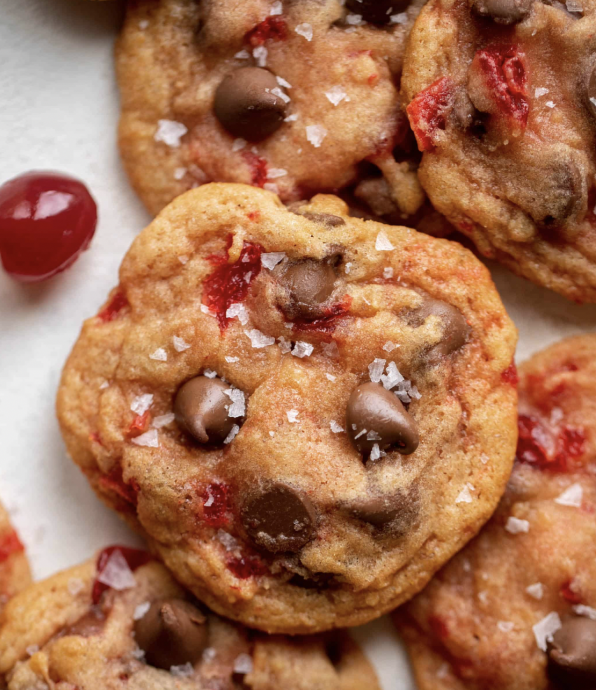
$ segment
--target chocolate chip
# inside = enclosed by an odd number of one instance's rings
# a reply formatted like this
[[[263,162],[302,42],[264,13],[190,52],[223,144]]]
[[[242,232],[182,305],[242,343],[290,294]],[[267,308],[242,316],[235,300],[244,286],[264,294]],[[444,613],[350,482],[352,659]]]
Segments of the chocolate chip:
[[[256,67],[243,67],[227,75],[217,88],[214,101],[214,112],[221,124],[233,135],[251,141],[258,141],[269,136],[279,128],[285,116],[286,106],[282,98],[272,91],[280,88],[274,75],[267,70]]]
[[[412,417],[406,410],[395,394],[387,390],[379,383],[368,382],[360,385],[353,391],[348,401],[346,419],[348,434],[356,447],[362,454],[368,454],[376,443],[382,451],[392,446],[401,454],[408,455],[414,452],[418,446],[419,440],[416,423]]]
[[[307,497],[282,484],[275,484],[248,499],[241,512],[242,522],[248,534],[257,547],[273,553],[288,552],[297,552],[314,537],[316,515],[313,505]]]
[[[296,318],[311,319],[321,316],[321,306],[331,295],[335,287],[336,275],[333,267],[328,261],[319,261],[312,259],[305,259],[298,262],[290,263],[282,267],[279,280],[287,293],[288,300],[282,298],[281,303],[282,308],[288,317],[292,319]]]
[[[588,76],[586,87],[587,96],[586,101],[589,110],[592,116],[596,118],[596,64],[591,69]]]
[[[361,15],[365,21],[381,25],[389,23],[391,16],[403,12],[410,4],[409,0],[346,0],[346,7],[353,13]]]
[[[490,18],[496,23],[506,25],[510,25],[522,21],[529,13],[534,0],[473,0],[473,9],[479,16]]]
[[[135,639],[139,647],[144,651],[147,663],[155,667],[168,670],[173,666],[184,665],[188,663],[194,664],[199,660],[208,642],[207,618],[193,605],[183,599],[167,599],[153,603],[145,615],[134,624]]]
[[[564,621],[561,628],[554,634],[553,641],[549,644],[548,659],[548,665],[549,675],[561,690],[594,690],[596,686],[596,621],[582,617],[574,617]]]
[[[305,212],[299,212],[298,214],[312,221],[327,227],[336,227],[345,225],[345,220],[339,216],[331,214],[318,212],[303,211]]]
[[[372,494],[351,502],[345,510],[355,518],[379,528],[383,528],[392,523],[391,532],[405,532],[413,523],[418,513],[418,502],[416,492],[409,494],[400,491],[394,495]]]
[[[442,339],[424,354],[427,362],[434,364],[462,347],[465,343],[470,329],[462,313],[455,307],[445,302],[428,297],[425,298],[421,306],[417,309],[405,314],[406,321],[415,328],[421,327],[429,316],[439,317],[443,325]]]
[[[179,389],[174,402],[174,411],[177,423],[186,431],[202,444],[213,444],[222,443],[230,432],[234,424],[240,423],[243,419],[229,417],[228,410],[233,400],[224,392],[231,389],[230,385],[217,378],[209,378],[205,376],[197,376],[187,382]]]

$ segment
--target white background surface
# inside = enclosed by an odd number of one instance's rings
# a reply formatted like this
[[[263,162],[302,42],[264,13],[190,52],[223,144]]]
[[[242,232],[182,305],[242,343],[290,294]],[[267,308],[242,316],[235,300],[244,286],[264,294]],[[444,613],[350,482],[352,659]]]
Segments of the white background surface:
[[[113,74],[113,43],[121,18],[120,3],[95,3],[82,0],[0,0],[0,183],[30,169],[53,169],[72,174],[86,182],[99,205],[100,223],[91,247],[70,270],[50,282],[35,286],[16,285],[0,271],[0,492],[28,549],[36,577],[42,577],[89,557],[95,550],[113,542],[135,543],[136,538],[95,498],[81,474],[66,457],[54,413],[54,398],[62,364],[77,336],[83,319],[94,314],[117,279],[118,264],[135,235],[150,219],[129,188],[118,161],[115,138],[118,109],[117,91]],[[578,306],[493,266],[493,275],[509,312],[520,331],[518,362],[564,335],[596,329],[596,306]],[[379,671],[384,690],[412,690],[413,684],[390,623],[385,619],[355,631]]]

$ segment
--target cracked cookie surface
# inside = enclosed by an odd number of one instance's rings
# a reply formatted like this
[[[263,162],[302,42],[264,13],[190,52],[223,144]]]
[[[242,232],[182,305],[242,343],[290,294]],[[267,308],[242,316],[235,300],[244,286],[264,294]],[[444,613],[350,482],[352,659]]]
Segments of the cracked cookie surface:
[[[477,0],[433,0],[424,7],[410,35],[402,82],[402,96],[423,157],[418,176],[435,207],[456,227],[473,240],[482,255],[497,259],[516,273],[579,302],[596,302],[596,218],[594,214],[596,161],[593,152],[596,129],[594,99],[596,95],[595,58],[596,5],[590,1],[578,3]]]
[[[155,214],[181,192],[209,181],[248,183],[275,191],[286,203],[307,198],[317,193],[345,191],[378,216],[401,219],[412,216],[431,232],[444,223],[426,202],[416,175],[417,151],[399,102],[399,83],[406,36],[424,0],[384,0],[380,3],[324,1],[220,0],[136,0],[128,3],[127,19],[117,48],[117,67],[122,103],[119,141],[123,162],[134,187],[149,210]]]
[[[124,547],[109,547],[94,559],[30,586],[8,604],[0,621],[0,684],[4,679],[8,690],[56,689],[102,690],[106,689],[173,690],[278,690],[281,686],[293,690],[358,690],[365,687],[379,690],[374,671],[357,646],[345,632],[293,640],[280,636],[271,637],[250,631],[217,616],[188,596],[162,565],[152,560],[146,552]]]
[[[485,267],[460,245],[413,231],[349,217],[346,205],[336,197],[321,196],[291,212],[270,192],[243,185],[210,184],[179,197],[136,239],[121,265],[120,283],[97,315],[87,321],[64,370],[58,397],[58,416],[69,453],[104,500],[144,534],[176,576],[215,611],[268,632],[304,633],[366,622],[414,595],[447,559],[477,532],[498,503],[511,468],[517,435],[515,369],[512,363],[516,334]]]
[[[596,482],[594,475],[596,456],[596,395],[595,334],[568,338],[537,354],[520,367],[520,405],[518,459],[504,497],[495,515],[474,540],[439,573],[421,594],[397,612],[396,619],[407,644],[420,690],[483,690],[490,687],[505,690],[579,690],[596,686],[596,569],[592,555],[596,544]]]

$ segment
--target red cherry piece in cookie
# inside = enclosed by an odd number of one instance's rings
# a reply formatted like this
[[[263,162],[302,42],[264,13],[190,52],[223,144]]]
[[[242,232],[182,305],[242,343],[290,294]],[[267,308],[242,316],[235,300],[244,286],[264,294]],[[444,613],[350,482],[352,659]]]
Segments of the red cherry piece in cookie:
[[[242,302],[247,295],[250,285],[260,272],[262,247],[253,243],[245,242],[239,260],[232,264],[227,264],[227,254],[223,257],[214,257],[213,262],[222,264],[205,280],[203,295],[203,303],[217,316],[222,331],[227,327],[229,320],[226,314],[228,308],[235,303]]]
[[[49,278],[69,267],[88,246],[94,234],[97,221],[97,207],[86,187],[78,180],[58,173],[44,172],[30,172],[6,182],[0,189],[0,256],[4,268],[11,277],[22,282],[38,282]]]
[[[100,601],[102,594],[110,588],[121,590],[127,589],[135,585],[132,576],[132,572],[151,561],[151,555],[146,551],[124,546],[111,546],[103,550],[98,556],[96,570],[96,576],[92,590],[92,601],[94,605]]]
[[[526,128],[529,106],[526,96],[527,72],[524,52],[517,45],[492,45],[476,52],[470,68],[468,86],[470,98],[478,110],[491,114],[505,116],[521,132]]]
[[[437,131],[444,130],[446,126],[446,117],[454,102],[454,84],[447,76],[437,80],[426,89],[418,93],[406,109],[408,117],[420,151],[431,151],[435,149]]]
[[[285,40],[288,35],[288,30],[286,22],[282,16],[276,15],[268,17],[252,29],[246,34],[245,39],[251,46],[255,47],[263,45],[267,40],[278,41]]]
[[[0,536],[0,563],[7,560],[12,554],[24,551],[24,547],[16,531],[12,530]]]

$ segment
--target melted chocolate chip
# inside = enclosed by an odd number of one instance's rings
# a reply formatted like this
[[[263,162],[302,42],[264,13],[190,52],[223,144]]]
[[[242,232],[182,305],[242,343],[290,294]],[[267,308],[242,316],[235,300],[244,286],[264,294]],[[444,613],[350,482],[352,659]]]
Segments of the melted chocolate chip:
[[[210,378],[203,376],[198,376],[186,382],[179,390],[174,401],[174,411],[177,423],[186,431],[202,444],[213,444],[222,443],[230,432],[234,424],[240,423],[241,419],[228,417],[228,409],[232,402],[230,398],[225,392],[230,386],[218,378]]]
[[[256,67],[243,67],[226,76],[216,90],[214,102],[214,112],[221,124],[233,135],[251,141],[258,141],[269,136],[280,127],[285,116],[286,106],[282,98],[272,91],[280,88],[274,75],[267,70]]]
[[[410,495],[402,492],[392,495],[373,494],[351,502],[345,510],[355,518],[379,528],[383,528],[391,524],[391,532],[397,532],[402,533],[411,527],[418,514],[418,501],[417,494],[414,490]]]
[[[274,484],[250,498],[245,504],[241,513],[242,522],[248,534],[256,546],[272,553],[289,552],[297,552],[314,537],[316,515],[313,505],[307,497],[282,484]]]
[[[321,306],[331,295],[335,286],[336,276],[334,268],[329,262],[306,259],[295,263],[291,263],[282,269],[279,281],[286,290],[289,297],[289,301],[282,299],[282,309],[290,319],[296,318],[311,319],[319,317],[321,313]]]
[[[586,89],[586,101],[589,111],[594,118],[596,118],[596,64],[591,69],[588,76],[587,80]]]
[[[346,7],[353,13],[361,15],[365,21],[372,23],[381,25],[389,23],[391,16],[403,12],[410,4],[409,0],[346,0]]]
[[[300,215],[312,221],[327,227],[336,227],[345,225],[345,221],[342,217],[332,214],[317,212],[305,211],[303,212],[296,212]]]
[[[434,364],[462,347],[465,343],[470,329],[462,313],[455,307],[445,302],[428,297],[426,297],[419,308],[406,314],[406,321],[415,328],[422,326],[428,317],[433,316],[437,317],[442,321],[443,331],[441,340],[425,354],[425,358],[429,363]]]
[[[596,621],[582,617],[574,617],[564,621],[561,628],[554,634],[553,640],[549,645],[548,669],[550,678],[557,683],[557,689],[564,690],[594,690],[596,686]]]
[[[153,603],[143,618],[135,622],[135,638],[138,645],[144,652],[148,664],[155,667],[168,670],[173,666],[196,663],[201,657],[203,650],[207,647],[208,639],[207,621],[201,611],[188,602],[181,599],[168,599]]]
[[[473,0],[473,9],[479,16],[489,18],[498,24],[509,25],[522,21],[529,13],[534,0]]]
[[[392,446],[401,454],[408,455],[415,451],[419,443],[419,438],[416,423],[396,396],[378,383],[368,382],[360,385],[353,391],[348,401],[346,416],[347,430],[352,442],[361,453],[368,454],[376,443],[382,451]]]

